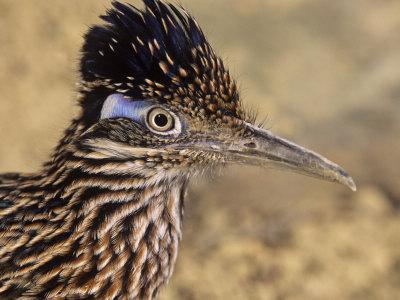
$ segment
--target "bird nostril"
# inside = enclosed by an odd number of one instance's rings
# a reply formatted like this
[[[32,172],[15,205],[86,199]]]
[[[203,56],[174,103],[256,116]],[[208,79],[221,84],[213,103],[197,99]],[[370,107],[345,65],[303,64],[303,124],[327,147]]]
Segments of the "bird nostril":
[[[251,142],[244,144],[244,146],[249,148],[254,149],[256,148],[256,144],[254,142]]]

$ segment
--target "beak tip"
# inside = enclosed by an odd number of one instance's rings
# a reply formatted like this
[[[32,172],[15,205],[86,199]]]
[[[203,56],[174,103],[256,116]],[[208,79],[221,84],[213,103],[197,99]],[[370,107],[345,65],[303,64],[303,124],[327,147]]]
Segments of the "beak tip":
[[[353,192],[356,192],[357,191],[357,187],[353,179],[351,178],[353,177],[347,177],[343,182],[343,184],[350,188]]]
[[[337,175],[340,175],[336,177],[338,182],[346,186],[354,192],[358,191],[357,190],[357,187],[352,177],[343,169],[339,166],[337,166]]]

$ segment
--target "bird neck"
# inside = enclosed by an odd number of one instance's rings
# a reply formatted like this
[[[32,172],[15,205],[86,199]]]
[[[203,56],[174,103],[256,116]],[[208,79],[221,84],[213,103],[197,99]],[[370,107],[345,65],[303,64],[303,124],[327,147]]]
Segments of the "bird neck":
[[[52,161],[45,166],[45,176],[38,180],[34,193],[36,198],[40,198],[40,207],[50,218],[40,233],[40,253],[33,252],[31,259],[23,258],[27,261],[40,261],[40,257],[45,258],[51,270],[38,265],[36,272],[44,271],[39,283],[37,289],[53,297],[93,296],[104,299],[129,298],[151,299],[156,296],[158,289],[170,278],[177,255],[179,241],[181,237],[184,197],[186,192],[187,180],[181,177],[164,176],[158,172],[139,172],[138,166],[144,166],[142,161],[106,158],[98,153],[84,151],[74,144],[73,137],[85,129],[76,121],[55,150]],[[50,285],[53,281],[62,282],[54,290]]]

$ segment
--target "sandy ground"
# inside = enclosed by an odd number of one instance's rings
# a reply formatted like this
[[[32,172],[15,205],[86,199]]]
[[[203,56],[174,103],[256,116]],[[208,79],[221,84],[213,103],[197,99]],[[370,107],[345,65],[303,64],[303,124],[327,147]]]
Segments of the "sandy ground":
[[[203,26],[219,54],[225,58],[241,84],[242,95],[248,106],[256,108],[262,116],[268,116],[268,126],[275,132],[318,151],[346,167],[356,180],[359,188],[355,194],[340,186],[273,170],[245,169],[232,168],[213,182],[198,181],[193,183],[187,204],[184,238],[172,283],[162,292],[161,299],[400,299],[400,4],[399,0],[279,0],[201,0],[182,0]],[[78,53],[85,30],[109,4],[109,0],[0,0],[0,171],[37,171],[76,111],[74,85],[77,80]]]

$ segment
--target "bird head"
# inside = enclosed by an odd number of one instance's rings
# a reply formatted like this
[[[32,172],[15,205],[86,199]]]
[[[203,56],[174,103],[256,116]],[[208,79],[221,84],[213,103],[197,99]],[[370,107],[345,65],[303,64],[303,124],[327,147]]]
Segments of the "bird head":
[[[78,140],[89,156],[128,161],[140,172],[152,170],[153,174],[191,174],[213,166],[235,163],[280,167],[323,179],[342,183],[355,190],[355,183],[342,168],[319,155],[273,134],[256,125],[253,119],[246,114],[235,82],[221,60],[214,52],[194,18],[183,9],[159,0],[144,0],[145,7],[140,10],[128,4],[113,2],[113,7],[102,18],[106,24],[92,27],[85,37],[85,43],[82,50],[81,70],[82,116],[80,121],[85,128]]]

